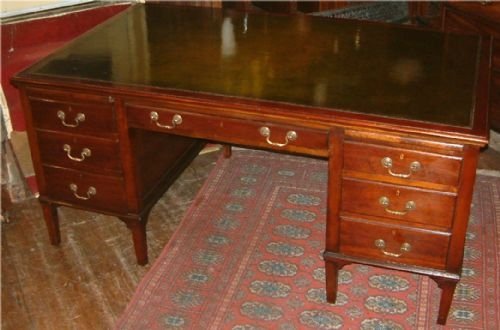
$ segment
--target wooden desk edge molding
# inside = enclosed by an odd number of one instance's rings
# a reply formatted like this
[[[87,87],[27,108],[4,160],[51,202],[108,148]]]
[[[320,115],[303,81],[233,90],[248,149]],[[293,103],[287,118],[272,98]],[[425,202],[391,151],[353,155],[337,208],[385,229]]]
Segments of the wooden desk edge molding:
[[[165,191],[208,141],[328,159],[328,191],[325,259],[328,302],[335,302],[338,270],[348,263],[358,263],[428,275],[442,288],[438,323],[445,324],[456,284],[460,278],[465,239],[479,150],[488,143],[489,58],[491,43],[478,37],[401,27],[388,24],[296,16],[291,17],[227,12],[211,9],[173,7],[163,4],[136,5],[81,37],[49,57],[14,77],[12,81],[20,90],[44,217],[52,245],[61,243],[56,207],[63,205],[116,216],[131,229],[138,264],[147,264],[146,224],[150,210]],[[303,41],[303,51],[291,52]],[[380,62],[371,66],[374,57]]]

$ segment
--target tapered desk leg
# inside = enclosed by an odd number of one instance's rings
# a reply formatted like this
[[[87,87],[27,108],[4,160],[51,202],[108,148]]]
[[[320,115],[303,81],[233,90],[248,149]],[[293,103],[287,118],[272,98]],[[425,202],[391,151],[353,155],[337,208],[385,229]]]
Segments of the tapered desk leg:
[[[456,280],[433,278],[433,280],[437,283],[439,288],[442,290],[439,308],[439,312],[438,316],[437,323],[441,325],[445,325],[451,305],[453,298],[454,292],[457,284]]]
[[[225,158],[230,158],[232,154],[232,149],[231,145],[224,145],[223,148],[223,154]]]
[[[335,126],[330,132],[329,137],[328,183],[328,195],[326,227],[326,234],[325,251],[323,255],[325,262],[326,288],[327,301],[331,303],[335,303],[337,294],[338,284],[338,276],[339,270],[347,263],[334,257],[339,250],[340,228],[340,206],[342,186],[343,153],[344,143],[344,130]]]
[[[49,234],[49,238],[52,245],[59,245],[61,241],[60,235],[59,222],[57,211],[57,206],[53,204],[40,201],[43,210],[44,218],[47,228]]]
[[[336,302],[338,287],[338,279],[339,267],[336,263],[329,261],[325,261],[325,266],[326,288],[326,294],[327,302],[334,304]]]
[[[148,252],[147,243],[146,226],[148,215],[141,216],[137,216],[137,218],[119,218],[126,223],[127,227],[131,230],[132,234],[133,241],[137,262],[140,265],[144,265],[148,263]]]

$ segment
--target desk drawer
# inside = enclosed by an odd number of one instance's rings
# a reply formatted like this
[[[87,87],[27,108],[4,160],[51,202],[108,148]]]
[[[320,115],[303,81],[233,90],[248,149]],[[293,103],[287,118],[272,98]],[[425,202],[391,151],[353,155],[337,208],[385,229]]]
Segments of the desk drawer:
[[[449,228],[451,225],[455,201],[455,196],[448,194],[417,189],[401,186],[377,183],[374,182],[343,179],[342,202],[342,211],[354,214],[381,217],[445,228]]]
[[[33,117],[33,125],[38,129],[59,131],[77,134],[84,134],[95,136],[108,136],[116,132],[116,127],[114,110],[112,104],[108,103],[99,104],[95,103],[73,103],[69,101],[42,99],[37,96],[30,96],[30,104]]]
[[[173,134],[205,139],[225,143],[251,146],[261,148],[283,150],[311,155],[327,157],[328,151],[328,132],[266,122],[223,118],[216,116],[212,116],[165,108],[160,109],[145,106],[127,105],[129,126],[167,132]]]
[[[382,177],[403,179],[407,181],[424,181],[446,185],[457,186],[461,165],[462,158],[456,157],[452,157],[429,152],[413,151],[407,149],[403,149],[355,142],[346,142],[344,148],[344,170],[350,171],[361,172],[371,175],[381,175]]]
[[[115,212],[126,213],[127,208],[125,186],[123,179],[119,177],[96,175],[65,169],[44,166],[43,168],[47,185],[47,193],[53,200],[66,202],[72,204],[100,210],[117,211]]]
[[[100,139],[60,133],[45,132],[41,131],[38,136],[41,158],[44,164],[97,173],[114,173],[118,174],[122,172],[120,159],[119,148],[117,141],[105,139]]]
[[[347,255],[395,263],[409,264],[418,266],[429,267],[444,269],[447,255],[449,240],[450,237],[448,233],[437,232],[420,230],[407,227],[397,226],[388,226],[361,220],[342,218],[340,228],[340,252]]]

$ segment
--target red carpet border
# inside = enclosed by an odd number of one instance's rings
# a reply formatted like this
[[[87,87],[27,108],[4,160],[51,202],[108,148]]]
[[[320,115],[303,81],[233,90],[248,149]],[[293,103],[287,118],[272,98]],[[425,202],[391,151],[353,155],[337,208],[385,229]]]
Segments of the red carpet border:
[[[477,178],[471,218],[468,231],[462,280],[457,287],[446,327],[435,325],[440,292],[435,283],[427,277],[359,265],[346,266],[341,272],[337,305],[327,304],[325,298],[324,265],[321,255],[324,243],[327,174],[325,161],[250,150],[235,150],[231,159],[220,159],[175,234],[139,285],[130,303],[116,325],[116,329],[232,329],[236,330],[269,329],[499,329],[499,286],[500,178],[481,176]],[[154,208],[153,214],[161,218],[161,208]]]

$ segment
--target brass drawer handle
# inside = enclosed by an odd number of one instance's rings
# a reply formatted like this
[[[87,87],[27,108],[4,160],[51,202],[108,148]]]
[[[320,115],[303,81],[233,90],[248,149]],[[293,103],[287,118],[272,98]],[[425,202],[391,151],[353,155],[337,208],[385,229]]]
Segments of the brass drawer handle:
[[[385,255],[398,258],[402,256],[405,253],[411,251],[411,246],[409,243],[405,242],[401,245],[400,249],[401,253],[397,253],[389,252],[385,250],[386,244],[384,240],[382,239],[378,239],[374,241],[374,245]]]
[[[66,116],[66,115],[63,111],[59,110],[57,113],[57,117],[60,119],[62,124],[67,127],[73,127],[71,128],[78,127],[80,123],[85,121],[85,114],[81,113],[77,113],[74,120],[75,124],[69,124],[65,122]]]
[[[419,161],[414,161],[410,164],[409,169],[409,173],[406,174],[402,173],[396,173],[392,172],[393,160],[389,157],[385,157],[381,159],[381,163],[383,167],[388,169],[388,172],[391,176],[403,178],[409,178],[413,173],[419,171],[422,167]]]
[[[157,127],[169,129],[173,129],[177,126],[181,124],[183,120],[181,115],[177,114],[175,114],[172,118],[172,123],[171,127],[170,125],[161,124],[158,122],[159,118],[159,114],[157,112],[153,111],[150,113],[150,117],[151,121],[155,123]]]
[[[77,193],[78,189],[78,187],[76,184],[72,183],[69,186],[70,190],[73,191],[73,195],[77,198],[83,200],[89,200],[92,196],[96,195],[97,191],[95,187],[91,186],[88,189],[86,193],[86,196],[82,196]]]
[[[260,134],[264,137],[266,137],[266,142],[271,145],[279,147],[283,147],[287,145],[290,141],[294,141],[298,139],[298,134],[294,131],[289,131],[286,133],[285,142],[283,143],[272,142],[270,139],[271,133],[271,131],[269,127],[264,126],[259,129]]]
[[[385,211],[388,213],[395,215],[406,215],[409,211],[417,209],[416,208],[416,204],[415,202],[410,200],[411,201],[406,202],[405,207],[405,211],[398,211],[389,209],[390,203],[389,197],[383,196],[379,198],[379,204],[383,206]]]
[[[74,161],[81,162],[87,157],[90,157],[91,155],[91,150],[88,148],[83,148],[81,153],[81,157],[80,158],[72,156],[71,153],[71,146],[67,144],[64,144],[63,146],[63,150],[67,153],[67,157],[72,160]]]

